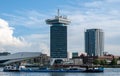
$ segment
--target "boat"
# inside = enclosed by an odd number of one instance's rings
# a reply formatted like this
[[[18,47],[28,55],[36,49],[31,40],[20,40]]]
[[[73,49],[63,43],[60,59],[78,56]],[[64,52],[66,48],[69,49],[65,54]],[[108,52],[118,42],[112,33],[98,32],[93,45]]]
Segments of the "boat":
[[[14,66],[8,65],[9,66],[5,66],[3,69],[4,72],[19,72],[20,70],[16,67],[18,66]]]
[[[79,72],[80,73],[84,72],[88,73],[86,72],[90,73],[89,72],[93,73],[104,72],[104,68],[102,67],[88,67],[88,66],[84,68],[73,67],[65,68],[54,69],[50,68],[42,67],[28,67],[21,65],[23,66],[5,66],[3,70],[5,72]]]
[[[21,66],[17,67],[13,66],[5,66],[3,70],[5,72],[80,72],[85,71],[83,69],[75,68],[71,67],[73,68],[68,68],[62,69],[64,68],[58,69],[44,68],[45,67],[41,68],[42,67],[38,68],[40,67],[31,67]]]
[[[104,68],[96,68],[92,69],[87,69],[84,71],[82,72],[86,72],[91,73],[89,72],[93,73],[96,72],[94,73],[104,72]]]
[[[24,68],[26,67],[22,68],[21,67],[20,72],[80,72],[84,71],[84,70],[76,68],[68,68],[64,69],[60,68],[62,69],[57,69],[45,68],[40,68],[36,69],[32,68]]]
[[[104,72],[104,68],[102,67],[94,67],[90,68],[92,67],[87,67],[86,70],[82,71],[88,73],[97,73]]]

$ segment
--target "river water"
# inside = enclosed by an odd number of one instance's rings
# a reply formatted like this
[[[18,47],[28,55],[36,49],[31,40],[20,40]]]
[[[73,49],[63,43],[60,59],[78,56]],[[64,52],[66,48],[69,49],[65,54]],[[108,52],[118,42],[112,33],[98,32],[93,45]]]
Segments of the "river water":
[[[2,72],[2,67],[0,70],[0,76],[120,76],[120,68],[105,68],[105,71],[102,73],[47,73],[33,72]]]

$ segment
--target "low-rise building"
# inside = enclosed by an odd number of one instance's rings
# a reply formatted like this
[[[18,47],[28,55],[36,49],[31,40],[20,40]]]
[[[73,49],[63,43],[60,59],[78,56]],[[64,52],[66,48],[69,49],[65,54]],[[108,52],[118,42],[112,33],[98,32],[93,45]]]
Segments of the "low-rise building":
[[[23,64],[28,64],[26,63],[30,64],[43,65],[49,65],[50,57],[46,55],[48,54],[43,54],[40,52],[18,52],[20,53],[16,53],[5,56],[0,56],[0,64],[7,65],[16,63]]]
[[[72,58],[78,57],[78,52],[72,52]]]
[[[75,59],[71,59],[73,60],[73,64],[76,65],[82,65],[83,63],[83,59],[79,58],[73,58]]]

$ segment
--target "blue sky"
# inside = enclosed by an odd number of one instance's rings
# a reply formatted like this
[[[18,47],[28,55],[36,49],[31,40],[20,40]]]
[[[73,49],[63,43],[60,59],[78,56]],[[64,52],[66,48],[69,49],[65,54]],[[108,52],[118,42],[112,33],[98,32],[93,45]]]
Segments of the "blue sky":
[[[84,52],[84,32],[86,29],[97,28],[103,29],[103,30],[105,34],[105,51],[116,55],[120,55],[120,40],[119,42],[120,36],[120,7],[120,1],[118,0],[0,0],[0,39],[0,50],[3,51],[16,52],[27,51],[25,52],[32,51],[43,52],[48,54],[49,52],[49,45],[50,39],[49,41],[50,33],[50,25],[45,24],[45,20],[49,18],[54,18],[54,17],[57,13],[56,14],[58,7],[60,10],[60,14],[63,15],[67,15],[70,20],[71,20],[71,24],[69,25],[68,26],[68,51],[71,52],[73,51]]]

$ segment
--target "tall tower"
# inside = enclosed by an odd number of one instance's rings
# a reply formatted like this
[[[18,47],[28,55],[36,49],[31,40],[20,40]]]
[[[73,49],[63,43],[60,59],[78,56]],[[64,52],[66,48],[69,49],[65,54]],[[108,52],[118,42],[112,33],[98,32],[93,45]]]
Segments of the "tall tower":
[[[47,19],[46,22],[47,24],[51,25],[50,28],[50,57],[53,58],[67,58],[67,26],[64,25],[67,25],[71,22],[66,18],[68,17],[60,16],[59,9],[58,10],[58,14],[58,15],[54,17],[56,18],[51,19]]]
[[[102,56],[103,55],[104,47],[104,37],[102,29],[88,29],[85,33],[85,50],[87,54],[87,55],[92,56]]]

